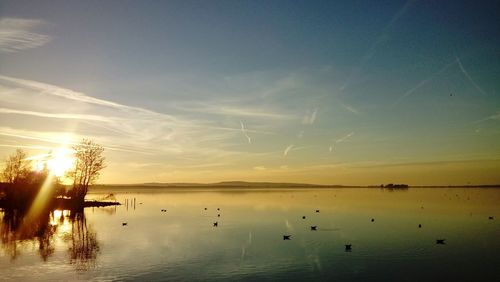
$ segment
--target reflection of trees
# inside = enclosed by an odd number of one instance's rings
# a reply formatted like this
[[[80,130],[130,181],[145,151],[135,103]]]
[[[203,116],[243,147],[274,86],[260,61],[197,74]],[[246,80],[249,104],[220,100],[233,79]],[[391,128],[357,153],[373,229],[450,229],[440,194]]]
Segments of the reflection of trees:
[[[99,251],[99,246],[96,235],[91,226],[87,226],[86,220],[83,211],[72,214],[71,227],[71,246],[69,247],[70,263],[75,265],[78,270],[86,270],[95,266],[95,262]]]
[[[14,261],[20,254],[19,248],[30,243],[38,242],[40,256],[45,260],[54,252],[53,242],[52,238],[56,229],[49,224],[49,214],[47,213],[42,214],[35,218],[27,218],[24,213],[18,210],[10,210],[8,209],[4,211],[2,221],[0,225],[0,232],[2,247],[4,250]]]
[[[95,266],[95,262],[99,251],[99,246],[96,235],[91,226],[88,226],[83,211],[46,211],[35,217],[29,217],[24,213],[17,210],[6,209],[1,214],[0,229],[1,249],[13,260],[19,257],[23,249],[31,250],[30,246],[37,246],[40,257],[46,262],[53,255],[57,240],[64,242],[68,245],[68,252],[71,264],[74,264],[78,270],[86,270]]]

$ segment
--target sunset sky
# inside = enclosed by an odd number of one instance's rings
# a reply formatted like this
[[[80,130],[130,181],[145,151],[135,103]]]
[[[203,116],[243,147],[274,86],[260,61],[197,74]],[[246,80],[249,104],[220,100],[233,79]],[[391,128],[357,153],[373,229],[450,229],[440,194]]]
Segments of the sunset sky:
[[[106,147],[107,167],[98,183],[185,182],[212,182],[234,180],[359,185],[389,183],[428,184],[500,184],[500,1],[138,1],[0,1],[0,158],[4,159],[17,148],[23,148],[31,155],[46,153],[52,149],[69,147],[86,136]]]

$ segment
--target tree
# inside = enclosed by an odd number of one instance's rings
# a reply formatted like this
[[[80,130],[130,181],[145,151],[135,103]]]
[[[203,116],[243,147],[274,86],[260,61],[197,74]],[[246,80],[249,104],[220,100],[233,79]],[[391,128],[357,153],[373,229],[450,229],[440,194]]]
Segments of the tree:
[[[9,156],[6,160],[5,168],[2,173],[2,176],[5,182],[13,184],[27,178],[31,170],[31,163],[28,159],[26,161],[27,155],[22,149],[17,149],[15,153]]]
[[[101,170],[105,168],[105,158],[103,155],[104,147],[88,139],[84,139],[77,145],[73,146],[73,150],[75,151],[75,162],[74,169],[68,174],[73,180],[73,188],[72,193],[73,198],[83,201],[88,191],[88,187],[98,179]]]

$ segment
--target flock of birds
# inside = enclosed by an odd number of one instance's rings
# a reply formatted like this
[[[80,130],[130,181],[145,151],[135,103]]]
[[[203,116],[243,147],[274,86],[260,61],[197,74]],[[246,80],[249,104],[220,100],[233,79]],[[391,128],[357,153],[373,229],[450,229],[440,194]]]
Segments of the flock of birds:
[[[436,239],[436,244],[443,245],[447,244],[445,243],[446,239],[440,238],[441,239]],[[351,252],[352,250],[352,244],[345,244],[345,251],[347,252]],[[283,240],[291,240],[292,235],[288,234],[284,234],[286,235],[283,235]],[[316,231],[318,230],[318,226],[314,225],[315,226],[310,226],[310,230],[312,231]],[[218,227],[219,224],[218,221],[214,221],[216,222],[213,222],[213,227]],[[221,216],[220,212],[220,208],[217,208],[217,213],[218,211],[217,217]],[[494,219],[493,215],[488,217],[489,221]],[[126,226],[129,224],[126,222],[122,222],[122,226]],[[375,222],[375,218],[371,218],[370,222]],[[167,210],[165,209],[161,209],[161,212],[167,212]],[[317,213],[321,213],[319,209],[318,209],[314,211]],[[422,224],[418,224],[418,228],[422,228]],[[306,219],[306,215],[302,216],[302,219]],[[209,210],[205,206],[204,211]],[[421,209],[425,208],[422,205]]]

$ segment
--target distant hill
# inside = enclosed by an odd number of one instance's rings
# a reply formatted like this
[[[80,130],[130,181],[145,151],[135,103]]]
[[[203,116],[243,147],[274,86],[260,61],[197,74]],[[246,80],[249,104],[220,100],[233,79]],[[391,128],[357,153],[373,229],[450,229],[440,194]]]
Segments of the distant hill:
[[[320,185],[314,184],[292,183],[283,183],[261,182],[230,181],[224,181],[226,182],[208,183],[156,183],[158,182],[135,184],[127,184],[119,185],[121,184],[101,185],[94,185],[93,188],[107,188],[105,187],[136,188],[140,187],[147,188],[320,188],[347,187],[349,186],[335,185]]]

